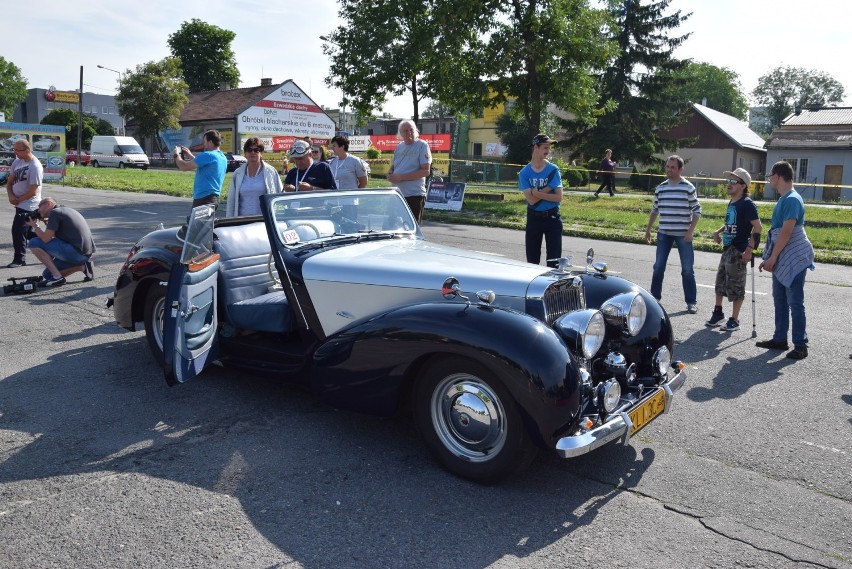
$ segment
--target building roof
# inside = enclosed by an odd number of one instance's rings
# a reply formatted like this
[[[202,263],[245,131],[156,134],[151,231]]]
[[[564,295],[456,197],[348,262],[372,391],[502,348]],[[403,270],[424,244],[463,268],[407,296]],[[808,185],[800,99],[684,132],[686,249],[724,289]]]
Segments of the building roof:
[[[734,117],[699,104],[693,103],[694,110],[700,114],[740,147],[763,151],[765,142],[762,137],[750,129],[747,124]]]
[[[783,120],[780,128],[786,126],[852,126],[852,107],[820,107],[822,108],[805,109],[801,109],[799,113],[793,113]]]
[[[187,123],[204,121],[233,120],[240,113],[255,103],[261,100],[282,86],[280,85],[266,85],[260,86],[222,90],[199,92],[188,94],[189,101],[182,109],[179,119],[180,123]]]
[[[775,130],[767,143],[767,148],[775,149],[794,148],[827,149],[843,149],[852,148],[852,128],[833,130],[786,130],[780,128]]]

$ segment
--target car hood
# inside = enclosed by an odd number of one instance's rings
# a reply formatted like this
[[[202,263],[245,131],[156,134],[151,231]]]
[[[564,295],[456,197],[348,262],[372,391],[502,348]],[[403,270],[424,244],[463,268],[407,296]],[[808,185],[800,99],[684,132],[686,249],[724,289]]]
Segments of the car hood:
[[[489,290],[495,293],[495,305],[523,311],[528,287],[535,278],[546,272],[546,268],[517,261],[500,256],[474,252],[430,243],[420,239],[403,238],[359,243],[325,250],[308,258],[302,266],[302,275],[313,306],[325,334],[331,335],[356,322],[393,309],[420,303],[447,302],[442,293],[442,286],[449,276],[458,279],[462,294],[476,302],[476,291]]]
[[[445,280],[449,277],[457,278],[464,294],[486,289],[491,290],[499,296],[525,297],[528,286],[533,279],[547,272],[547,268],[496,255],[471,251],[432,243],[419,239],[396,239],[363,243],[332,249],[311,257],[303,264],[303,275],[306,281],[323,281],[440,291]]]

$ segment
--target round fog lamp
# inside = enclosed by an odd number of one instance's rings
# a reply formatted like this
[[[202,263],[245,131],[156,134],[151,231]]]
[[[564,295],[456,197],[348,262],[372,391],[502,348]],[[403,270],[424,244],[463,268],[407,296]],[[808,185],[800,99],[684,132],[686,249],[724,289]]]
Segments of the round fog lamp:
[[[609,380],[598,385],[598,398],[599,406],[609,413],[616,409],[620,400],[621,394],[620,384],[614,380]]]
[[[653,357],[653,362],[655,369],[659,372],[661,376],[666,376],[670,368],[671,362],[671,354],[666,346],[661,346],[655,353]]]

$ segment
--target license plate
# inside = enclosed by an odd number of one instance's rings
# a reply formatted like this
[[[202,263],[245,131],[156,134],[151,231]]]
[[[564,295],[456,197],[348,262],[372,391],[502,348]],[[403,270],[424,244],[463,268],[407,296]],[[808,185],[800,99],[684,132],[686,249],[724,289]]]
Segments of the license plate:
[[[650,398],[644,402],[638,407],[628,414],[633,424],[631,436],[639,431],[665,410],[665,392],[661,389]]]

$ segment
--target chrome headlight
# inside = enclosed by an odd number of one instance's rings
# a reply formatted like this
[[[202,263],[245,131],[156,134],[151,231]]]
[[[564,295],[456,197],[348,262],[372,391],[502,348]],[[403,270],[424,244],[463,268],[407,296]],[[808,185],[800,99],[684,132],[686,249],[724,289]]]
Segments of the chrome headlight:
[[[604,318],[600,311],[589,309],[571,312],[560,317],[554,322],[554,327],[571,349],[581,353],[584,358],[591,359],[598,351],[602,345],[605,337],[605,323]]]
[[[670,369],[671,361],[671,354],[666,346],[661,346],[655,353],[652,360],[654,368],[659,372],[661,376],[665,377]]]
[[[647,315],[647,310],[645,302],[641,295],[637,292],[629,292],[617,295],[609,299],[602,305],[601,310],[605,317],[607,322],[614,326],[619,327],[623,332],[633,336],[637,335],[644,325]]]
[[[609,413],[616,409],[620,400],[621,394],[621,388],[619,383],[613,379],[599,384],[597,390],[597,404],[599,408]]]

